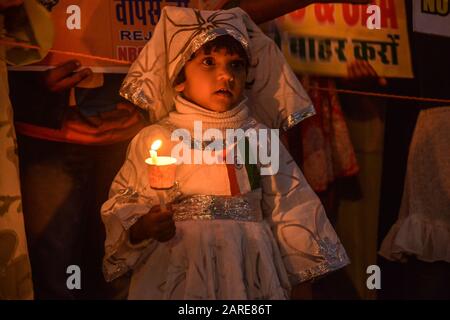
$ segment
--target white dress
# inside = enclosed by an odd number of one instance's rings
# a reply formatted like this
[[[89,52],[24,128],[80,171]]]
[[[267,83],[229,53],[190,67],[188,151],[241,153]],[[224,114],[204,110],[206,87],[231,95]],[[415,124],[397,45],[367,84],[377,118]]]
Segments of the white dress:
[[[109,200],[102,206],[102,217],[106,227],[107,235],[105,247],[104,272],[108,281],[133,270],[128,299],[288,299],[291,286],[348,265],[348,257],[329,221],[318,198],[308,185],[300,170],[284,147],[280,144],[280,165],[277,175],[260,176],[247,165],[205,164],[178,164],[176,176],[177,184],[167,196],[175,201],[176,236],[166,243],[148,240],[138,245],[129,244],[128,230],[136,220],[158,202],[155,192],[149,186],[146,160],[150,144],[160,138],[164,144],[158,155],[170,155],[170,151],[175,143],[170,141],[171,130],[175,127],[170,117],[142,130],[131,143],[126,161],[113,182]],[[264,127],[251,118],[246,117],[245,121],[239,123],[239,127],[260,129]],[[185,115],[186,124],[192,119],[192,112]],[[246,109],[245,105],[237,113],[241,115]],[[231,118],[236,119],[236,111]]]
[[[450,263],[450,149],[448,143],[450,136],[450,107],[438,107],[421,111],[418,118],[409,150],[405,185],[399,215],[397,220],[384,239],[379,253],[388,260],[406,262],[411,255],[422,261],[429,262],[444,261]]]

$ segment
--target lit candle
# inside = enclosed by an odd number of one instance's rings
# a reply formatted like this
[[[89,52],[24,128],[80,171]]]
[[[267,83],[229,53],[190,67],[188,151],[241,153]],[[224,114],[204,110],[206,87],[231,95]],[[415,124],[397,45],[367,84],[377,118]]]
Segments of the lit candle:
[[[151,162],[156,165],[157,163],[157,151],[155,150],[150,150]]]
[[[149,165],[150,179],[150,184],[152,188],[159,189],[167,189],[172,187],[174,183],[175,179],[175,171],[176,167],[175,164],[178,159],[168,156],[158,156],[157,151],[162,145],[162,140],[157,140],[153,142],[149,151],[150,157],[144,160]]]
[[[150,153],[150,157],[144,161],[149,165],[149,179],[151,188],[155,190],[160,202],[162,212],[167,211],[165,200],[165,190],[170,189],[174,184],[175,180],[175,176],[176,166],[175,167],[176,160],[175,158],[166,156],[158,156],[157,151],[162,145],[162,140],[157,140],[153,142],[149,151]]]
[[[158,161],[157,150],[161,147],[162,143],[162,141],[160,140],[155,140],[151,146],[150,152],[150,156],[152,161],[152,164],[157,165]]]

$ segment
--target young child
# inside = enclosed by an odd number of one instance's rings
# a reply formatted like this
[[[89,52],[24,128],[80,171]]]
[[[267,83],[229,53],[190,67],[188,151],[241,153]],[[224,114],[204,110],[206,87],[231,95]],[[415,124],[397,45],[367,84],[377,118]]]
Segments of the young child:
[[[189,154],[207,153],[209,144],[196,138],[194,121],[201,121],[202,134],[213,128],[225,137],[226,129],[267,130],[267,126],[288,128],[314,112],[309,100],[279,51],[241,9],[210,11],[165,7],[152,38],[130,70],[120,93],[136,104],[147,109],[156,123],[143,129],[130,144],[126,161],[113,182],[109,200],[102,206],[102,217],[106,227],[107,237],[105,245],[104,271],[106,279],[110,281],[132,270],[128,299],[288,299],[292,288],[348,264],[346,253],[329,222],[321,204],[291,157],[278,140],[268,141],[273,156],[278,156],[273,141],[279,149],[279,156],[271,164],[233,163],[182,163],[177,165],[175,186],[167,193],[168,211],[161,210],[156,192],[149,185],[148,166],[145,162],[152,142],[161,139],[162,145],[157,154],[169,156],[180,141],[172,141],[171,136],[175,129],[185,129],[191,137],[187,142]],[[231,150],[227,149],[219,152],[223,157]],[[244,153],[249,154],[248,142]],[[269,135],[271,139],[277,139],[277,135]]]

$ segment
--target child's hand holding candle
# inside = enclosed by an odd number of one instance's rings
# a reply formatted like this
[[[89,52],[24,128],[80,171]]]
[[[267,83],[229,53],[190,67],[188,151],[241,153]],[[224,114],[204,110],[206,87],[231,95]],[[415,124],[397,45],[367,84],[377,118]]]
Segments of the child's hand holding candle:
[[[176,232],[176,228],[171,207],[169,203],[166,208],[158,205],[153,206],[149,212],[138,220],[130,229],[130,242],[133,244],[137,244],[149,238],[155,239],[160,242],[165,242],[173,238]]]

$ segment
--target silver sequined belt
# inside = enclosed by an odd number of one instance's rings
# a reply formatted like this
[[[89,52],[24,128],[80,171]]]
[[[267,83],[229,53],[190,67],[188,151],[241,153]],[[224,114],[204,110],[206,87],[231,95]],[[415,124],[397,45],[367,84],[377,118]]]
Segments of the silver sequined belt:
[[[195,195],[187,197],[176,203],[172,204],[174,214],[173,216],[175,221],[198,220],[205,220],[228,219],[242,221],[262,221],[262,213],[260,205],[260,193],[253,192],[249,194],[241,196],[227,196],[205,195]]]

